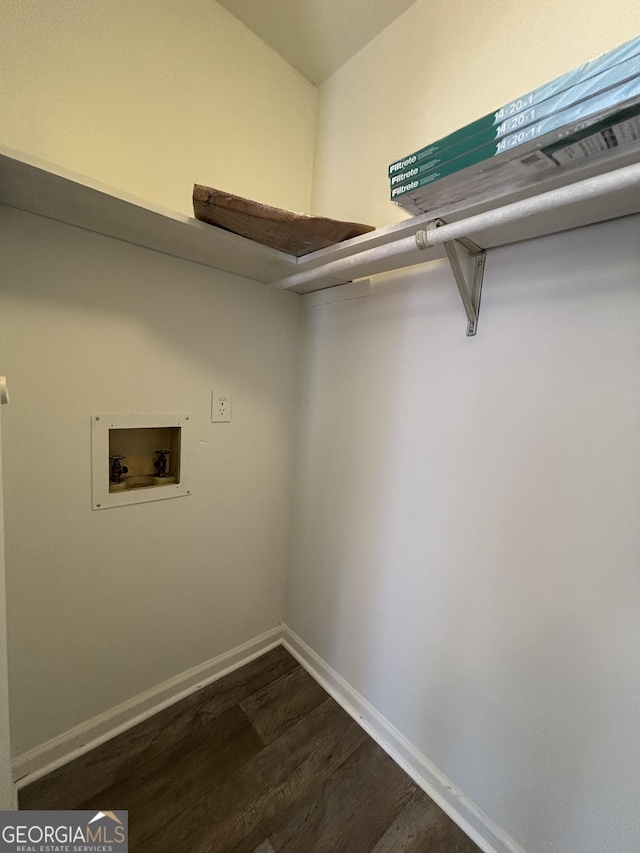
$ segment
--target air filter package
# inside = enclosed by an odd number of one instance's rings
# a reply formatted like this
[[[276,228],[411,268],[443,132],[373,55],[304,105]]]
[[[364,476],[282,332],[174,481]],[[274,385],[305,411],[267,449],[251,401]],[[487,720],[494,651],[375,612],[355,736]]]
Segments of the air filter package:
[[[390,199],[412,213],[418,214],[482,196],[483,200],[517,191],[540,180],[567,171],[575,172],[579,166],[603,160],[609,161],[621,155],[640,150],[640,41],[639,37],[533,91],[443,138],[391,164],[389,168]]]

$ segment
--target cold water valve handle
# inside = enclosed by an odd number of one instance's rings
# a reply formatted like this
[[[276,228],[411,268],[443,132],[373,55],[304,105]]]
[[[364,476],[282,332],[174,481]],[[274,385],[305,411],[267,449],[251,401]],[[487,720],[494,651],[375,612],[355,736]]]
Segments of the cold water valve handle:
[[[171,451],[167,450],[156,450],[157,457],[154,462],[154,466],[157,472],[157,476],[162,477],[166,476],[167,470],[167,457]]]
[[[114,483],[118,483],[122,482],[122,475],[128,473],[128,468],[121,465],[121,461],[127,457],[120,455],[109,456],[110,462],[110,481]]]

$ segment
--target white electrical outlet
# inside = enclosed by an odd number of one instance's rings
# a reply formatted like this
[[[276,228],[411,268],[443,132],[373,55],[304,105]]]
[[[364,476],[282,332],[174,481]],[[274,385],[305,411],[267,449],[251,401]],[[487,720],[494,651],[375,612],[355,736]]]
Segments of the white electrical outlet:
[[[211,423],[227,423],[231,421],[231,392],[213,391],[211,403]]]

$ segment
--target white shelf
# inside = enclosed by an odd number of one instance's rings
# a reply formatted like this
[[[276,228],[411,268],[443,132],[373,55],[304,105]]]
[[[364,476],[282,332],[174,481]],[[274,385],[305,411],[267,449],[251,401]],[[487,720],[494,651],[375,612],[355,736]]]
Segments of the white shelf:
[[[506,200],[468,206],[463,209],[452,207],[409,218],[401,222],[326,248],[299,259],[173,211],[158,207],[84,177],[18,152],[0,148],[0,203],[183,259],[250,278],[268,284],[275,284],[292,275],[318,269],[318,276],[312,283],[295,286],[292,290],[302,293],[338,285],[350,280],[446,257],[444,246],[438,245],[426,250],[415,249],[399,258],[378,258],[364,270],[359,253],[409,238],[435,218],[452,223],[497,207]],[[473,241],[483,248],[488,249],[640,212],[640,192],[635,184],[597,198],[584,200],[553,211],[537,212],[523,220],[499,225],[473,234]],[[570,175],[509,197],[510,202],[575,181],[576,175]],[[347,270],[337,276],[329,270],[321,272],[329,263],[348,257]],[[617,170],[638,161],[638,154],[619,158],[616,163]],[[604,170],[601,166],[579,173],[585,179]]]
[[[443,244],[424,250],[417,249],[402,255],[401,261],[396,257],[377,258],[374,262],[360,263],[358,256],[363,251],[392,244],[414,235],[434,220],[438,219],[448,224],[467,220],[476,215],[499,209],[508,204],[535,197],[542,198],[541,194],[570,185],[576,185],[602,174],[622,174],[623,169],[640,162],[640,154],[637,152],[615,158],[615,163],[600,163],[585,169],[563,172],[562,176],[548,179],[506,197],[478,203],[451,206],[408,218],[404,221],[316,252],[299,259],[295,271],[292,275],[325,267],[335,261],[350,257],[351,278],[365,277],[447,257]],[[616,187],[615,191],[550,210],[537,211],[523,219],[490,227],[474,232],[471,238],[480,248],[489,249],[630,215],[640,213],[640,193],[637,182],[622,188]],[[302,293],[339,285],[351,279],[341,273],[337,275],[328,268],[326,275],[315,277],[312,283],[297,285],[290,289]]]
[[[296,270],[296,258],[176,212],[153,205],[85,177],[18,152],[0,148],[0,203],[206,266],[233,273],[266,283],[272,283]]]

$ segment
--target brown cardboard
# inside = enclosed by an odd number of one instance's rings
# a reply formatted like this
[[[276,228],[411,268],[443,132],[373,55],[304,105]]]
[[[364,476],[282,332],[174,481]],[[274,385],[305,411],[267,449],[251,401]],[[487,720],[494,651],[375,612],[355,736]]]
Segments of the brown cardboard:
[[[298,257],[374,230],[373,226],[350,222],[344,222],[323,217],[297,213],[274,207],[234,195],[230,193],[196,184],[193,193],[194,214],[197,219]]]

